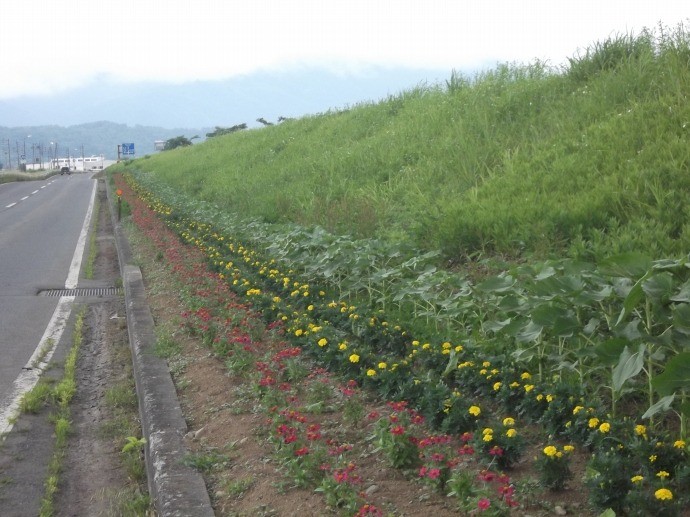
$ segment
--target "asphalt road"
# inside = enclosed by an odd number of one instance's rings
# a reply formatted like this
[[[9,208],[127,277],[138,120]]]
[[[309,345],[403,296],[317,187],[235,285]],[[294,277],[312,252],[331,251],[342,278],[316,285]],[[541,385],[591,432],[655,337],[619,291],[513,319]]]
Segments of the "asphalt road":
[[[71,310],[74,297],[45,297],[37,294],[44,289],[59,289],[76,287],[86,236],[84,226],[92,206],[96,182],[90,173],[50,177],[45,180],[0,184],[0,434],[7,431],[8,410],[20,387],[31,381],[26,378],[38,349],[45,349],[60,337]]]

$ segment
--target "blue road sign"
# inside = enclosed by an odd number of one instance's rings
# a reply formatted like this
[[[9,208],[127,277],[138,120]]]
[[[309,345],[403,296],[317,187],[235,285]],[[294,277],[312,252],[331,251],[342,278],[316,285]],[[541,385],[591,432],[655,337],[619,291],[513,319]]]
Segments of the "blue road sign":
[[[135,153],[134,147],[134,143],[122,143],[121,146],[121,154],[124,155],[134,155]]]

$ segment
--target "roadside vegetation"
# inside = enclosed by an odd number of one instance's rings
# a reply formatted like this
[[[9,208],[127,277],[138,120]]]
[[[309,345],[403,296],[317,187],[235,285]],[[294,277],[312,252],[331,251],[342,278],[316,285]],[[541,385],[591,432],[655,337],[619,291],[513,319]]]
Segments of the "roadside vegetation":
[[[51,389],[49,393],[45,393],[46,384],[40,383],[24,398],[20,407],[27,411],[35,411],[39,408],[29,408],[26,403],[35,398],[35,392],[42,394],[38,397],[45,402],[52,401],[55,405],[55,412],[53,419],[55,426],[55,449],[48,466],[44,495],[41,499],[39,516],[46,517],[54,515],[53,499],[57,490],[64,459],[67,450],[69,434],[71,430],[71,414],[70,403],[76,391],[76,368],[78,355],[83,339],[84,310],[76,315],[73,336],[73,343],[65,360],[63,377]]]
[[[478,454],[491,476],[503,476],[521,462],[528,446],[541,450],[533,472],[543,488],[558,491],[571,482],[570,453],[587,450],[587,476],[580,480],[593,510],[632,515],[679,515],[688,504],[688,418],[690,414],[690,291],[688,213],[690,38],[685,30],[660,28],[633,36],[619,36],[591,46],[559,71],[542,64],[503,65],[470,79],[454,73],[445,85],[421,86],[378,103],[310,117],[254,131],[238,132],[127,164],[126,182],[184,241],[203,252],[216,276],[283,334],[290,354],[304,355],[389,402],[394,415],[377,424],[376,438],[393,466],[409,470],[443,494],[455,496],[461,509],[507,513],[520,495],[504,493],[494,502],[474,485],[476,477],[462,470],[464,459],[423,448],[451,443],[456,454]],[[247,342],[226,331],[229,316],[208,301],[196,300],[186,325],[232,365],[248,364],[263,396],[279,397],[270,387],[290,380],[284,364],[247,358]],[[299,473],[312,458],[295,422],[281,413],[275,415],[276,447]],[[332,476],[312,474],[335,506],[361,512],[365,505],[338,500],[344,474],[336,469]],[[414,428],[422,420],[430,432]]]

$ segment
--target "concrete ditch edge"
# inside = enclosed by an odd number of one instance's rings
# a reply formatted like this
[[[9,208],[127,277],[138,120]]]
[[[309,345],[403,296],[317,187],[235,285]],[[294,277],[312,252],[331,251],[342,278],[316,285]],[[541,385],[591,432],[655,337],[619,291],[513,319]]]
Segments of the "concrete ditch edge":
[[[125,296],[127,324],[143,435],[146,440],[145,455],[149,492],[158,515],[163,517],[184,516],[204,517],[214,515],[209,496],[201,474],[191,467],[183,465],[182,459],[188,452],[183,441],[187,428],[166,361],[153,353],[156,340],[154,322],[147,302],[141,269],[133,263],[131,248],[113,209],[112,194],[109,182],[105,180]]]

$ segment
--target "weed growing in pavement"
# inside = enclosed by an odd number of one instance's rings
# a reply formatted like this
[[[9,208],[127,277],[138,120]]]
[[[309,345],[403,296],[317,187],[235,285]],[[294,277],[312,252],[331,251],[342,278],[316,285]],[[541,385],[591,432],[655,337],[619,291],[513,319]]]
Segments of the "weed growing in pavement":
[[[45,407],[48,402],[54,398],[54,387],[51,380],[43,378],[34,386],[34,388],[22,396],[19,405],[20,412],[27,413],[36,413]]]
[[[83,339],[84,308],[76,315],[73,333],[73,343],[65,361],[63,377],[54,388],[52,396],[57,405],[56,410],[57,412],[54,417],[56,442],[54,452],[49,463],[39,513],[39,517],[48,517],[53,515],[54,511],[53,500],[58,487],[63,461],[65,457],[69,434],[71,427],[70,415],[71,411],[69,405],[76,390],[76,362]]]

